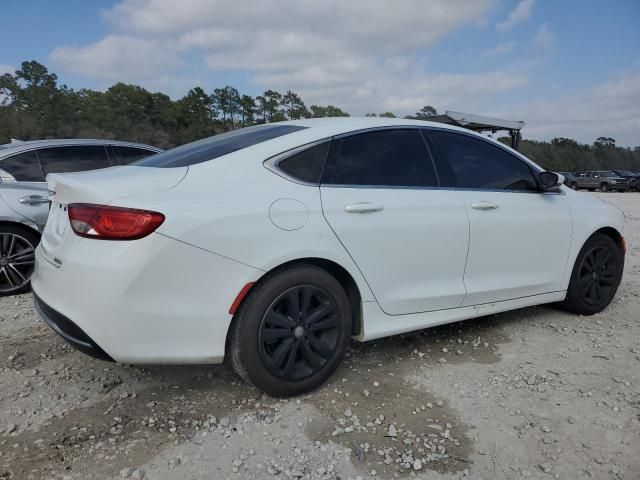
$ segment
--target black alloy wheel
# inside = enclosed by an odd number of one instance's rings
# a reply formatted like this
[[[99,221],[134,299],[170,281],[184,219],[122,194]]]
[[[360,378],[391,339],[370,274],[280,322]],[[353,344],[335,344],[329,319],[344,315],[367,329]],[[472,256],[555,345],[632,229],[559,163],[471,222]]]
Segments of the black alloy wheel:
[[[612,292],[617,286],[616,282],[618,274],[617,266],[614,261],[614,255],[612,251],[604,246],[597,246],[593,248],[584,256],[580,270],[578,283],[581,296],[585,303],[592,306],[596,306],[606,301],[612,296]]]
[[[578,255],[575,262],[565,300],[559,305],[572,312],[585,315],[590,315],[600,312],[612,301],[621,282],[624,265],[624,253],[621,245],[606,234],[596,233],[587,240]]]
[[[259,344],[260,354],[267,369],[276,376],[285,380],[299,380],[307,378],[321,370],[327,362],[334,356],[337,346],[340,322],[336,305],[328,293],[315,286],[305,285],[292,288],[278,296],[263,316],[259,334]]]
[[[329,271],[315,265],[301,263],[281,268],[266,275],[252,287],[236,311],[229,331],[226,356],[236,373],[244,380],[271,395],[280,397],[296,395],[311,391],[325,382],[339,366],[345,354],[351,337],[352,307],[344,287]]]

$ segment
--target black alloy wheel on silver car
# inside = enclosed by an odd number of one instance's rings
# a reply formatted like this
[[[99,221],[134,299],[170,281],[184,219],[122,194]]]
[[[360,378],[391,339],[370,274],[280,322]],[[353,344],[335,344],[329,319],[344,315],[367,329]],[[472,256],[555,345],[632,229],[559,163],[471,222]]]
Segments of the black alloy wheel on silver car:
[[[273,396],[289,396],[307,392],[321,385],[335,370],[342,360],[350,338],[351,328],[351,310],[348,298],[340,283],[328,272],[316,266],[303,264],[286,268],[268,275],[252,288],[236,313],[229,335],[228,350],[232,367],[243,379]]]
[[[624,253],[621,247],[610,237],[602,233],[596,233],[585,243],[576,260],[565,301],[561,305],[566,309],[575,313],[590,315],[602,311],[613,299],[621,281],[624,265]]]
[[[0,296],[14,295],[28,291],[30,286],[30,280],[35,264],[35,249],[39,240],[37,234],[21,227],[10,225],[0,225]]]

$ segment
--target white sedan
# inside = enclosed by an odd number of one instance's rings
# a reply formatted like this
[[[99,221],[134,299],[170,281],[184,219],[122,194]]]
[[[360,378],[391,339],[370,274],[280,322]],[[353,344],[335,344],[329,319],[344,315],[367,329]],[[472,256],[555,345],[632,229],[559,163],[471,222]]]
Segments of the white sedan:
[[[125,363],[220,363],[226,357],[241,377],[274,396],[295,395],[321,385],[339,366],[351,338],[362,341],[538,304],[558,302],[572,313],[595,314],[610,304],[620,283],[624,264],[623,215],[619,210],[588,195],[563,187],[563,177],[542,169],[522,155],[496,141],[460,128],[427,122],[376,117],[293,121],[245,128],[185,145],[130,165],[94,172],[48,176],[52,209],[36,257],[36,267],[32,282],[36,307],[45,321],[71,344],[94,356]]]

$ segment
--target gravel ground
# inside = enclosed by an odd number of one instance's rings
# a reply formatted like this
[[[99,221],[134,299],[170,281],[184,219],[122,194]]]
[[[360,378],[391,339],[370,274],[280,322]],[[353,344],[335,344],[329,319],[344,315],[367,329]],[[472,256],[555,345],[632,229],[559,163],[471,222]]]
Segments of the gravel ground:
[[[275,400],[240,382],[225,366],[167,367],[135,367],[99,362],[74,351],[37,319],[30,295],[0,299],[0,479],[80,478],[217,479],[305,478],[310,479],[418,478],[425,479],[496,479],[553,478],[640,479],[640,238],[640,194],[595,194],[625,211],[628,252],[623,283],[614,302],[604,313],[591,317],[572,316],[551,306],[535,307],[352,346],[345,362],[328,384],[312,394],[289,400]]]

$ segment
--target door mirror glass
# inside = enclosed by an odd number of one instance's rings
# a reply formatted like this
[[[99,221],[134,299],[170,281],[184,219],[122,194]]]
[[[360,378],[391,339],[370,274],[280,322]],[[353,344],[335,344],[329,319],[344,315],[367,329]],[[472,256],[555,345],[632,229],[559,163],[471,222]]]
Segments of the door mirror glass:
[[[540,185],[543,190],[548,190],[559,186],[563,184],[564,180],[563,176],[553,172],[545,171],[540,173],[539,177],[539,181]]]

